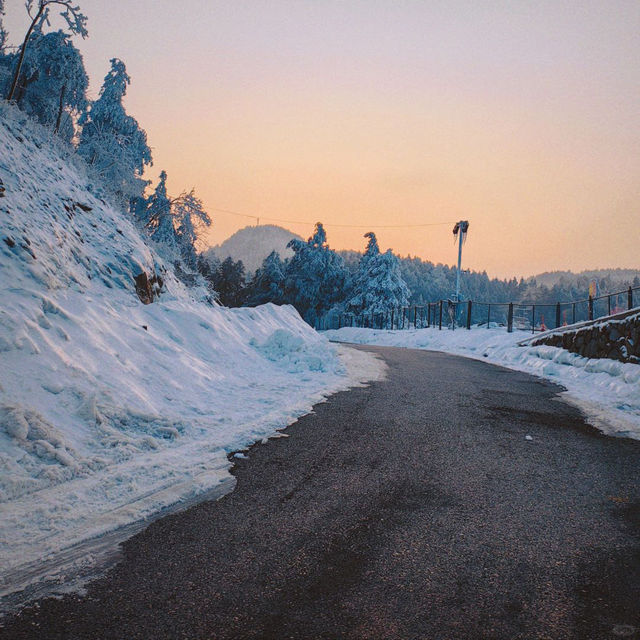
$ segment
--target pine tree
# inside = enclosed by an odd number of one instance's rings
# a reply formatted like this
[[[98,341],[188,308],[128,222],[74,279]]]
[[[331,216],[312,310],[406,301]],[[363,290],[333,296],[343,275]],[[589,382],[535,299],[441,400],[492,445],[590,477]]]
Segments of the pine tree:
[[[24,59],[15,97],[18,106],[44,124],[50,126],[66,140],[70,142],[75,133],[75,122],[80,114],[86,110],[87,106],[86,92],[88,87],[88,79],[81,54],[73,44],[70,36],[62,31],[52,32],[44,35],[38,30],[32,36],[32,43]]]
[[[176,233],[181,256],[185,264],[192,269],[196,269],[197,265],[196,243],[199,233],[203,228],[211,226],[211,218],[204,209],[203,202],[195,194],[193,189],[188,193],[183,193],[173,202],[173,211],[177,226]]]
[[[348,311],[357,315],[386,314],[399,307],[407,306],[409,302],[410,292],[401,274],[399,259],[389,250],[384,253],[380,252],[376,237],[372,231],[364,235],[369,239],[367,248],[361,260],[359,269],[353,289],[353,294],[346,307]]]
[[[49,24],[49,13],[51,9],[57,7],[65,8],[60,14],[67,24],[67,28],[71,34],[77,34],[85,38],[89,35],[86,28],[87,18],[81,12],[79,6],[74,6],[70,0],[27,0],[25,4],[31,22],[17,56],[11,86],[7,95],[8,102],[14,100],[19,78],[21,74],[22,66],[32,34],[36,31],[41,31],[44,24]]]
[[[203,277],[207,284],[207,288],[214,298],[218,298],[216,286],[217,286],[217,277],[221,264],[219,260],[214,256],[201,253],[197,255],[196,265],[198,273]]]
[[[246,303],[251,306],[255,306],[271,302],[279,305],[282,301],[285,276],[285,265],[276,251],[272,251],[264,260],[261,266],[256,272],[251,282],[248,287]]]
[[[105,180],[114,192],[128,202],[132,199],[141,195],[147,183],[141,177],[145,166],[152,164],[151,151],[148,146],[146,134],[135,119],[126,113],[122,101],[131,80],[122,61],[114,57],[111,61],[111,69],[105,77],[98,99],[91,105],[90,111],[84,114],[79,123],[83,126],[78,151],[86,160]]]
[[[5,28],[3,22],[3,17],[5,14],[4,4],[4,0],[0,0],[0,57],[3,57],[5,54],[5,49],[7,44],[8,38],[8,33]]]
[[[344,297],[348,282],[348,273],[340,256],[329,248],[326,242],[326,233],[321,223],[317,223],[314,234],[306,242],[296,239],[290,241],[288,245],[295,253],[287,265],[285,277],[285,299],[293,304],[301,315],[308,323],[312,324]]]
[[[163,170],[160,174],[159,181],[154,191],[145,201],[144,206],[139,207],[138,213],[141,224],[149,230],[152,239],[161,244],[176,256],[178,243],[174,222],[174,217],[172,209],[172,202],[167,193],[166,180],[167,182],[167,173]]]
[[[225,306],[232,307],[241,306],[244,298],[245,270],[241,260],[235,261],[229,256],[220,265],[216,274],[215,288],[219,296],[220,303]]]

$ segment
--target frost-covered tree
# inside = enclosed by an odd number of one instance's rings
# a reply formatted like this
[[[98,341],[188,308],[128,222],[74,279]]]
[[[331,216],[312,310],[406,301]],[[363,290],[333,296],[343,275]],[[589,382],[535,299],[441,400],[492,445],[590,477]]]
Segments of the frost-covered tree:
[[[0,0],[0,95],[4,97],[8,94],[11,78],[11,69],[13,65],[13,60],[15,56],[11,55],[7,50],[8,34],[3,22],[4,10],[4,0]]]
[[[174,259],[181,259],[184,266],[194,271],[198,268],[196,247],[196,243],[199,234],[202,229],[211,225],[211,219],[205,210],[202,201],[195,195],[195,191],[184,192],[176,198],[170,198],[167,191],[167,173],[162,170],[158,184],[151,195],[147,199],[139,198],[136,202],[134,212],[141,225],[147,228],[153,240],[167,248]]]
[[[344,292],[348,283],[348,274],[341,257],[327,246],[326,233],[321,223],[317,223],[314,234],[306,242],[296,239],[291,240],[287,246],[294,250],[294,255],[287,265],[285,277],[285,299],[293,305],[308,323],[312,324],[344,297]]]
[[[50,126],[66,140],[70,141],[76,133],[74,123],[87,106],[86,92],[88,87],[88,79],[81,54],[73,44],[69,35],[60,30],[43,35],[39,33],[32,36],[33,42],[25,56],[15,98],[18,106],[44,124]]]
[[[219,296],[220,303],[225,306],[232,307],[241,306],[244,299],[245,271],[244,266],[241,260],[235,261],[229,256],[220,264],[215,277],[215,288]]]
[[[196,242],[202,229],[211,225],[211,218],[204,209],[203,202],[195,194],[193,188],[190,192],[181,194],[173,203],[173,211],[174,219],[177,225],[176,234],[181,257],[186,265],[192,269],[196,269],[197,263]]]
[[[4,4],[4,0],[0,0],[0,57],[4,56],[5,54],[6,45],[8,40],[8,33],[4,25],[3,20],[3,16],[5,15]]]
[[[142,225],[152,230],[157,226],[159,221],[164,214],[170,211],[171,207],[171,200],[168,195],[166,182],[167,180],[167,175],[166,171],[162,170],[159,177],[159,181],[153,192],[147,198],[141,199],[144,204],[137,209],[139,221]]]
[[[160,174],[159,182],[153,192],[145,201],[144,206],[139,208],[141,223],[148,229],[153,240],[163,245],[173,253],[177,253],[178,242],[174,222],[174,216],[172,208],[172,202],[168,195],[166,185],[167,177],[167,173],[163,170]]]
[[[278,304],[282,302],[285,274],[285,265],[276,251],[272,251],[264,260],[260,268],[258,268],[248,287],[246,305],[255,306],[271,302]]]
[[[347,311],[357,314],[385,314],[395,308],[407,306],[409,302],[410,292],[401,274],[399,260],[390,250],[381,254],[374,232],[370,232],[364,235],[368,240],[367,248],[361,259],[359,269],[354,282],[352,295],[346,306]]]
[[[81,117],[82,132],[79,144],[78,151],[86,160],[103,178],[116,194],[128,201],[141,195],[147,183],[141,177],[145,166],[152,164],[151,150],[148,146],[146,133],[139,125],[135,118],[127,114],[123,105],[123,99],[131,80],[122,61],[115,58],[110,61],[111,69],[105,77],[98,99],[92,103],[90,110]]]
[[[7,97],[8,101],[13,101],[15,94],[22,66],[29,43],[34,30],[41,30],[43,23],[49,23],[49,12],[55,8],[61,9],[60,15],[66,21],[69,32],[86,38],[88,34],[86,27],[87,18],[81,12],[79,6],[74,6],[70,0],[27,0],[25,4],[31,22],[22,44],[16,62],[12,82]]]
[[[218,297],[216,286],[217,286],[217,274],[219,271],[221,264],[217,258],[211,254],[207,255],[201,253],[197,255],[197,270],[206,282],[209,291],[216,300]]]

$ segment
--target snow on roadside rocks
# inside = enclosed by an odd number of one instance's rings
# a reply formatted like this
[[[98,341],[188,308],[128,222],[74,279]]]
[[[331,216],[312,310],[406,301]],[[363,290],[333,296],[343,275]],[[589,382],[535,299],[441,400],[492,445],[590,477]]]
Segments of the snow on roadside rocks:
[[[0,201],[0,506],[0,597],[40,578],[34,566],[46,565],[65,549],[151,515],[164,508],[224,486],[227,491],[234,485],[227,454],[272,436],[330,394],[381,376],[383,364],[368,355],[334,346],[303,322],[293,307],[262,306],[257,308],[227,309],[200,302],[180,283],[126,217],[92,193],[82,166],[16,110],[0,104],[0,173],[7,191]],[[133,278],[142,271],[162,274],[165,290],[158,302],[145,306],[136,297]]]
[[[482,360],[539,376],[565,387],[564,399],[579,407],[585,414],[591,424],[607,434],[625,436],[640,439],[640,366],[607,359],[588,359],[562,349],[543,345],[519,347],[517,343],[531,335],[516,331],[510,334],[503,328],[474,328],[470,331],[463,329],[453,331],[430,328],[426,329],[393,331],[352,328],[344,328],[322,332],[331,341],[435,350]]]

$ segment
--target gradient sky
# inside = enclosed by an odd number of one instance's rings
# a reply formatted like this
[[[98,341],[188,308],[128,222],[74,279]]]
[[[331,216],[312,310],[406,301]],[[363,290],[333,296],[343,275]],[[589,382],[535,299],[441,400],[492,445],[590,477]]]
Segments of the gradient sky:
[[[382,248],[450,264],[457,260],[450,225],[386,230],[382,225],[471,221],[463,265],[497,276],[528,275],[545,270],[640,266],[640,1],[551,2],[512,2],[388,0],[270,0],[266,1],[160,0],[77,0],[89,19],[90,38],[79,42],[96,96],[112,56],[123,59],[133,80],[125,104],[147,131],[155,161],[148,175],[155,183],[161,169],[167,169],[172,194],[194,186],[215,219],[207,240],[215,245],[252,220],[214,211],[227,209],[259,216],[265,224],[275,218],[306,223],[282,224],[307,238],[317,220],[324,222],[332,248],[364,248],[363,232],[375,230]],[[12,43],[26,24],[22,0],[6,0]],[[342,228],[335,224],[366,225],[362,228]]]

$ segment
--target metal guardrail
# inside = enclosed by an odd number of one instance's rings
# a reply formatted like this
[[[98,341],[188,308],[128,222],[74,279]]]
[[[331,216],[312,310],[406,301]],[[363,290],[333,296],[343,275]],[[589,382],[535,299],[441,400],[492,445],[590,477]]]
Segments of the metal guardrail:
[[[608,316],[632,308],[640,303],[640,287],[629,287],[628,289],[574,301],[551,304],[529,303],[499,303],[493,302],[440,300],[422,305],[395,308],[379,313],[360,314],[346,313],[327,314],[318,320],[315,328],[321,330],[352,327],[394,330],[429,328],[469,329],[473,326],[499,327],[504,326],[510,333],[515,329],[530,331],[534,333]]]

